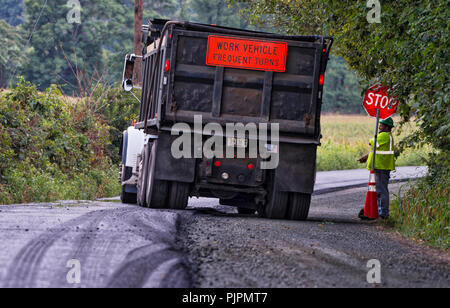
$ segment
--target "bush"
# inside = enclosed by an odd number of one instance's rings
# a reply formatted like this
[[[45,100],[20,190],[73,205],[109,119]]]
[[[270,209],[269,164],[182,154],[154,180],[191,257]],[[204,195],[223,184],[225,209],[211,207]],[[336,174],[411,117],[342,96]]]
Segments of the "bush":
[[[449,192],[450,178],[448,172],[446,175],[438,178],[432,177],[421,180],[403,196],[399,195],[393,204],[391,216],[390,220],[400,232],[406,236],[423,241],[428,245],[447,250],[450,249],[450,239],[449,235],[450,223],[450,210],[449,206],[450,202]]]
[[[119,150],[121,143],[123,131],[127,129],[131,125],[134,120],[137,120],[139,112],[140,104],[130,93],[124,92],[122,88],[116,87],[109,88],[101,84],[92,94],[92,101],[95,101],[95,105],[100,107],[98,109],[102,115],[103,119],[107,121],[109,125],[109,137],[110,143],[108,147],[108,153],[114,164],[118,165],[122,159],[119,155]],[[134,90],[136,97],[140,97],[140,91]]]
[[[84,101],[71,102],[66,100],[58,89],[54,85],[41,94],[36,87],[22,79],[15,88],[8,92],[0,95],[0,204],[30,202],[41,202],[62,199],[90,199],[118,195],[120,187],[108,153],[110,126]]]

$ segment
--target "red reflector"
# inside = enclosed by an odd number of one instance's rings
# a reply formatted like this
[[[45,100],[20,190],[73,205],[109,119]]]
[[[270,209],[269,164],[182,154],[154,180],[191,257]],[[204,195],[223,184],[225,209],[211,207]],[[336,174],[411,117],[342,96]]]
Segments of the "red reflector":
[[[324,78],[325,78],[323,74],[321,74],[320,77],[319,81],[319,85],[322,85],[320,86],[324,85]]]
[[[170,60],[167,60],[165,64],[165,70],[167,73],[170,69]]]
[[[253,170],[254,169],[254,165],[253,164],[249,164],[248,167],[249,170]]]
[[[323,53],[327,52],[326,51],[326,49],[323,49]]]
[[[219,161],[217,161],[214,163],[215,167],[220,167],[221,166],[221,162]]]

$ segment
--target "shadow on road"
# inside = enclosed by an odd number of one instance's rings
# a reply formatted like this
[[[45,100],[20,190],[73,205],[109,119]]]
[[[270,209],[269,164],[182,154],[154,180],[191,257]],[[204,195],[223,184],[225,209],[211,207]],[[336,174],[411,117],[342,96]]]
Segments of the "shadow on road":
[[[193,212],[196,214],[203,215],[210,215],[215,217],[238,218],[254,218],[264,220],[264,218],[259,218],[258,215],[239,214],[235,212],[231,212],[234,208],[225,209],[221,209],[210,207],[194,207],[186,209],[188,210],[186,211]],[[349,218],[325,217],[311,217],[304,221],[297,221],[297,223],[303,223],[308,222],[326,224],[338,224],[353,225],[372,224],[375,222],[365,222],[358,220]],[[265,219],[268,221],[275,221],[273,220]]]

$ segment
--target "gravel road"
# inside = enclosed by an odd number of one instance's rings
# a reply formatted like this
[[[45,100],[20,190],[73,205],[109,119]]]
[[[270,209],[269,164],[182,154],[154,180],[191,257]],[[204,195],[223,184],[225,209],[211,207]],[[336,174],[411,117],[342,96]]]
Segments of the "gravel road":
[[[150,210],[114,202],[67,202],[55,204],[0,206],[0,286],[5,287],[235,287],[373,287],[366,282],[368,260],[377,259],[381,262],[382,287],[450,287],[450,254],[427,248],[387,231],[379,224],[360,223],[355,217],[363,202],[366,189],[357,189],[314,196],[310,218],[307,222],[273,221],[238,215],[234,208],[219,206],[217,200],[203,199],[192,199],[188,210],[180,212]],[[67,278],[69,260],[78,260],[80,265],[80,284],[71,284]],[[402,184],[393,184],[391,189],[396,192]]]
[[[368,260],[376,259],[381,262],[382,287],[450,287],[450,254],[426,248],[385,230],[380,224],[362,223],[355,217],[364,202],[366,189],[359,188],[328,194],[314,196],[308,222],[273,221],[263,220],[253,217],[243,217],[232,213],[224,214],[225,209],[218,206],[208,209],[210,203],[203,200],[191,203],[193,207],[202,209],[183,221],[181,232],[186,235],[185,244],[192,266],[195,287],[249,287],[253,288],[268,287],[373,287],[367,283]],[[393,184],[391,190],[397,193],[403,184]]]

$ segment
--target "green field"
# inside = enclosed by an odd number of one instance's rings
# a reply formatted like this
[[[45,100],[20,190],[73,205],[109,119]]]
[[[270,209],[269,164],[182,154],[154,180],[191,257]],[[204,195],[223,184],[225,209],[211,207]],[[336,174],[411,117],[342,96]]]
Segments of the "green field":
[[[322,144],[318,151],[318,171],[324,171],[354,169],[365,168],[365,165],[359,164],[358,159],[368,153],[370,149],[368,144],[370,139],[374,136],[376,120],[365,115],[324,115],[322,118],[322,136],[323,134]],[[408,149],[397,158],[397,166],[416,166],[424,164],[428,149]],[[398,136],[398,129],[394,130],[394,138],[397,143],[405,136],[414,131],[413,124],[408,124]]]

